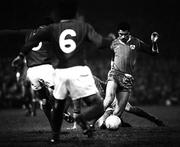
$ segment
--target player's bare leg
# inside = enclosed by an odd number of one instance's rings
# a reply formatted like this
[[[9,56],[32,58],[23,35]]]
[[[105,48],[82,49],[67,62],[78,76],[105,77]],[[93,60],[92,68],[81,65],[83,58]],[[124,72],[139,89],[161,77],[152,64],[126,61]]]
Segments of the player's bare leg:
[[[130,94],[132,94],[128,91],[119,91],[121,92],[117,92],[116,95],[117,100],[117,104],[113,113],[113,114],[119,116],[120,118],[125,109],[127,103],[130,97]]]
[[[104,114],[102,114],[104,115],[100,117],[97,122],[98,123],[98,127],[101,129],[106,129],[105,120],[113,113],[113,109],[109,108],[107,108]]]
[[[116,100],[115,107],[113,113],[115,115],[116,115],[121,118],[122,123],[122,127],[131,127],[131,125],[123,120],[121,116],[122,116],[122,115],[125,110],[126,105],[130,97],[131,93],[130,91],[119,91],[121,92],[117,92],[116,96],[117,96],[115,100]]]
[[[113,102],[110,107],[108,107],[103,115],[98,121],[98,125],[100,129],[106,129],[106,127],[105,122],[108,117],[113,114],[114,111],[117,106],[118,108],[116,96]],[[122,127],[130,127],[132,126],[128,123],[123,121],[122,117],[121,119],[122,123]]]
[[[67,122],[72,123],[73,123],[73,126],[69,128],[66,129],[77,129],[77,123],[74,118],[75,118],[80,114],[81,110],[81,103],[80,99],[74,100],[73,101],[68,99],[68,102],[67,100],[64,112],[64,118]],[[68,108],[70,107],[70,104],[73,104],[73,109],[72,113],[73,111],[73,116],[70,116],[72,115],[68,112]]]
[[[106,110],[109,106],[110,108],[110,106],[114,100],[116,94],[117,84],[113,81],[108,81],[106,88],[106,95],[104,101],[103,100],[104,110]]]
[[[78,100],[74,100],[73,103],[73,117],[76,118],[81,112],[81,102],[79,98]],[[75,121],[73,125],[72,129],[77,129],[77,122]]]
[[[158,126],[164,126],[166,125],[162,122],[164,121],[159,120],[158,118],[154,116],[149,113],[146,112],[142,109],[138,107],[134,106],[133,106],[129,103],[128,102],[125,108],[125,110],[126,112],[134,114],[140,117],[142,117],[154,123]]]
[[[63,115],[64,120],[69,123],[74,123],[75,120],[74,119],[70,112],[68,112],[68,110],[72,103],[72,99],[69,97],[67,97],[66,100],[66,102]]]

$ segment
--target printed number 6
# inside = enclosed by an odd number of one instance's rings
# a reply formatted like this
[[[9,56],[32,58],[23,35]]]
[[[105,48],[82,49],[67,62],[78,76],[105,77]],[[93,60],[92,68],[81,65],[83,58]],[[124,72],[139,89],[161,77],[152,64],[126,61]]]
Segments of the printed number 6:
[[[76,42],[75,44],[74,40],[70,39],[66,39],[66,36],[69,35],[74,36],[72,37],[76,36],[76,32],[74,30],[70,29],[67,29],[63,31],[60,35],[59,39],[59,43],[61,50],[65,53],[69,53],[73,52],[76,48]]]

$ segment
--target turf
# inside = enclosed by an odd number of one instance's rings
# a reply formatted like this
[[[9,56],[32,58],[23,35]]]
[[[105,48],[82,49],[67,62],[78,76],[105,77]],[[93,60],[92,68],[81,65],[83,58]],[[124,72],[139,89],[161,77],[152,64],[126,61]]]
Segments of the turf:
[[[22,147],[44,147],[48,146],[69,147],[123,147],[121,146],[130,147],[165,147],[180,147],[180,107],[178,106],[173,107],[157,106],[148,106],[144,107],[140,107],[163,120],[167,126],[165,127],[158,127],[154,124],[142,118],[137,117],[131,114],[124,113],[123,118],[126,122],[130,123],[133,126],[130,128],[121,128],[116,131],[103,130],[97,129],[92,138],[89,138],[83,135],[80,129],[74,130],[67,129],[73,126],[65,122],[63,123],[61,137],[61,143],[54,145],[49,145],[48,140],[51,136],[51,131],[47,120],[41,110],[37,111],[37,117],[26,117],[24,110],[20,109],[16,109],[0,110],[0,147]]]

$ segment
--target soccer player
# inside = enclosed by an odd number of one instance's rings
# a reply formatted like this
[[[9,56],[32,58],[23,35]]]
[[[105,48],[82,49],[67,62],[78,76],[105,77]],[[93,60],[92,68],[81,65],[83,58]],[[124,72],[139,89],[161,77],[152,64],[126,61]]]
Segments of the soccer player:
[[[111,45],[111,48],[114,52],[114,56],[112,61],[112,66],[108,74],[108,80],[106,90],[106,95],[104,101],[104,108],[106,109],[111,105],[115,98],[116,98],[117,102],[115,109],[113,113],[114,114],[119,116],[120,118],[124,111],[127,103],[130,97],[132,89],[134,82],[133,73],[134,75],[134,68],[136,61],[137,54],[138,52],[142,52],[152,55],[150,54],[155,54],[159,53],[157,42],[158,38],[158,34],[154,32],[151,36],[152,45],[149,46],[139,39],[135,37],[133,37],[130,33],[130,26],[127,22],[123,22],[118,25],[117,29],[118,35],[117,39],[114,40]]]
[[[160,120],[156,117],[149,113],[148,113],[142,109],[136,106],[132,106],[128,101],[125,107],[125,112],[133,114],[146,119],[154,123],[158,126],[165,126],[165,124]],[[106,118],[112,114],[114,110],[117,103],[117,102],[116,98],[111,105],[111,106],[107,108],[105,112],[97,122],[98,122],[98,127],[103,128],[101,129],[106,129],[105,122]],[[105,94],[107,82],[105,82],[99,79],[98,77],[94,76],[95,82],[100,94],[103,98],[105,98]],[[130,127],[130,124],[126,123],[125,124],[123,120],[122,123],[122,127]],[[93,124],[90,126],[94,127],[95,124]],[[94,122],[92,123],[97,123],[95,122]]]
[[[90,68],[85,64],[83,55],[85,50],[84,45],[87,41],[92,42],[98,48],[109,47],[111,42],[112,42],[112,38],[105,38],[98,34],[90,24],[79,21],[74,19],[77,11],[77,3],[74,1],[59,1],[55,10],[55,17],[61,20],[59,23],[55,23],[50,25],[46,27],[40,28],[32,35],[30,39],[22,48],[20,55],[21,58],[29,52],[33,47],[38,45],[42,41],[49,41],[57,47],[51,48],[57,56],[59,60],[59,64],[55,68],[55,85],[53,95],[55,98],[55,102],[52,113],[52,117],[51,121],[52,125],[52,139],[50,140],[53,144],[59,142],[59,137],[62,121],[62,114],[64,107],[65,101],[68,94],[73,100],[82,99],[87,103],[87,108],[75,118],[78,125],[80,125],[84,133],[90,136],[92,132],[88,128],[86,121],[92,120],[97,118],[101,116],[104,111],[102,98],[101,98],[95,85],[93,77]]]
[[[36,95],[38,95],[38,98],[44,101],[47,97],[47,90],[46,92],[44,85],[42,89],[42,85],[39,81],[40,79],[45,81],[45,82],[49,84],[49,86],[53,86],[53,74],[54,70],[51,64],[50,52],[47,52],[49,51],[45,49],[48,47],[51,47],[51,44],[47,42],[40,42],[38,46],[31,49],[31,50],[27,56],[21,60],[22,59],[21,56],[16,57],[12,62],[12,67],[16,69],[20,69],[20,67],[23,71],[24,65],[24,60],[26,60],[26,65],[28,69],[27,68],[26,74],[27,78],[31,81],[31,86]],[[33,33],[34,30],[32,29],[26,29],[14,30],[10,30],[6,29],[8,30],[2,30],[0,31],[0,35],[7,35],[5,36],[14,35],[19,36],[24,38],[25,42],[26,42]],[[43,104],[43,108],[46,115],[46,109],[44,109],[46,107],[45,101]],[[46,72],[41,72],[44,71]]]
[[[53,64],[57,64],[55,62],[55,55],[52,54],[51,50],[47,50],[46,48],[53,48],[52,44],[48,42],[40,42],[38,46],[33,48],[32,49],[22,61],[20,56],[19,56],[12,61],[12,67],[17,68],[25,68],[20,66],[24,66],[22,62],[24,62],[25,59],[28,70],[27,68],[26,75],[29,80],[30,80],[31,84],[31,86],[35,94],[42,102],[42,108],[50,123],[51,117],[51,112],[53,101],[52,93],[54,86],[54,71]],[[27,41],[29,37],[33,34],[34,29],[29,29],[25,30],[24,29],[20,30],[8,30],[0,31],[9,35],[15,34],[24,36],[26,41]],[[68,122],[73,122],[72,118],[73,119],[69,114],[65,112],[63,115],[64,119]]]
[[[36,96],[34,97],[38,97],[38,99],[42,101],[42,108],[50,123],[51,123],[51,111],[52,107],[53,99],[50,93],[52,93],[54,84],[53,77],[54,69],[52,65],[55,64],[56,58],[55,60],[55,55],[54,55],[48,50],[45,48],[51,48],[53,47],[51,43],[47,42],[40,42],[38,46],[33,48],[32,49],[23,60],[21,60],[21,56],[16,57],[12,62],[12,67],[16,70],[23,72],[23,79],[27,79],[31,81],[31,86]],[[5,30],[1,30],[0,33],[1,36],[13,36],[13,35],[25,38],[26,42],[33,33],[34,29],[29,29],[11,30],[7,29]],[[63,117],[66,121],[70,123],[73,121],[73,117],[68,114],[68,113],[64,112]],[[26,82],[21,82],[22,86],[23,93],[25,94],[25,86]],[[45,21],[45,24],[53,22],[51,21]],[[27,67],[27,69],[24,68]],[[27,106],[29,105],[28,103]]]
[[[53,55],[45,48],[52,48],[53,46],[48,42],[40,42],[37,47],[32,48],[25,58],[27,62],[27,68],[28,66],[27,72],[27,76],[31,82],[31,86],[35,94],[42,102],[42,107],[44,112],[50,123],[51,123],[51,115],[50,115],[52,107],[53,99],[49,97],[51,92],[52,94],[54,83],[53,79],[54,69],[52,65],[51,55]],[[16,34],[24,32],[23,33],[25,39],[27,41],[34,31],[33,29],[29,29],[27,30],[9,30],[10,33],[16,33]],[[12,66],[15,67],[21,66],[21,61],[22,63],[24,59],[24,55],[23,57],[23,59],[21,55],[17,57],[12,61]]]

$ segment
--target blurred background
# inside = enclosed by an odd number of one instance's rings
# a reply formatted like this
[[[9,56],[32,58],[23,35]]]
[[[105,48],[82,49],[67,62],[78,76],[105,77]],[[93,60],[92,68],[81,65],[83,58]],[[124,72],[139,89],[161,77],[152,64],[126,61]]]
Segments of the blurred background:
[[[136,83],[131,101],[133,103],[137,105],[165,105],[170,106],[179,104],[180,96],[180,70],[179,65],[180,61],[179,42],[178,44],[180,29],[179,30],[180,22],[180,16],[178,12],[179,6],[176,0],[165,1],[149,0],[139,0],[135,1],[125,0],[127,1],[119,0],[79,0],[79,10],[80,18],[92,24],[97,31],[104,35],[106,35],[111,32],[115,33],[116,25],[121,21],[128,21],[132,28],[131,34],[150,44],[150,35],[153,31],[157,31],[160,35],[159,43],[160,55],[156,57],[151,57],[143,54],[139,54],[136,71]],[[1,0],[0,11],[0,30],[7,29],[17,29],[34,28],[38,26],[43,18],[48,16],[53,0],[17,0]],[[0,36],[0,109],[5,108],[18,107],[22,107],[21,92],[18,88],[15,76],[15,72],[11,68],[10,64],[13,58],[15,58],[24,42],[24,38],[15,35],[11,36],[2,35],[4,36]],[[102,51],[96,52],[89,51],[87,57],[87,62],[96,76],[103,80],[106,80],[107,74],[110,67],[110,59],[109,54]],[[92,46],[88,46],[89,50],[93,48]]]

